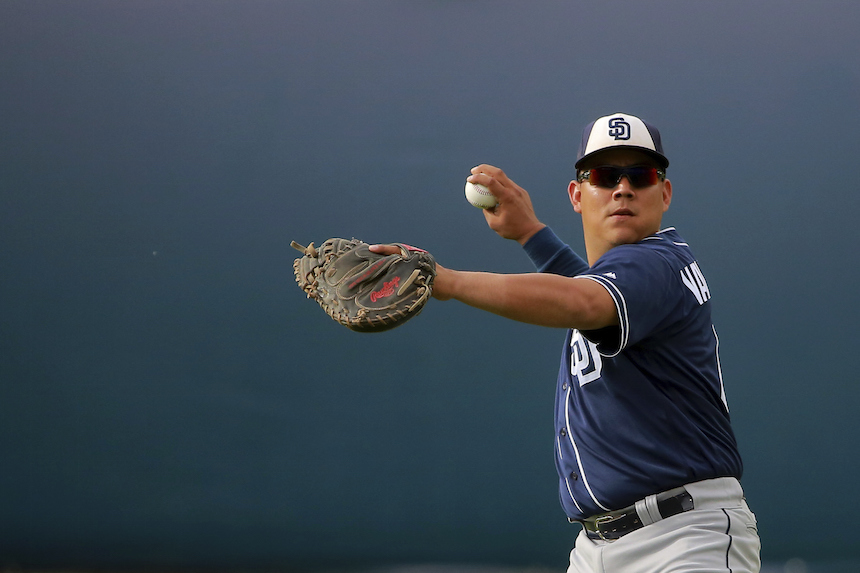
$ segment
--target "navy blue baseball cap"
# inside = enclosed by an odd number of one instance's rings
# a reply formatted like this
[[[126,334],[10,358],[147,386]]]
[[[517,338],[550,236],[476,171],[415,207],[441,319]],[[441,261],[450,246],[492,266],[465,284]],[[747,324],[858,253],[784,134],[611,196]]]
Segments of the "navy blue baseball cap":
[[[670,164],[664,154],[660,134],[657,128],[632,115],[621,112],[601,117],[587,125],[583,132],[575,166],[578,170],[586,159],[602,151],[613,148],[630,148],[642,151],[653,157],[664,169]]]

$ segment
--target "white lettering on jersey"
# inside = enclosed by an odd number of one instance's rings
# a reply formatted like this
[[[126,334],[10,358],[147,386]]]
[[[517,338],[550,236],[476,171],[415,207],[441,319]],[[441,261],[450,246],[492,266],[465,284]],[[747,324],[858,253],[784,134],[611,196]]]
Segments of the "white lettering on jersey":
[[[703,275],[696,262],[695,262],[681,270],[680,274],[682,280],[687,287],[694,295],[700,305],[708,301],[711,297],[707,284]]]
[[[584,338],[578,330],[574,330],[571,340],[571,374],[577,377],[580,387],[600,378],[602,374],[602,360],[597,348],[596,344]]]

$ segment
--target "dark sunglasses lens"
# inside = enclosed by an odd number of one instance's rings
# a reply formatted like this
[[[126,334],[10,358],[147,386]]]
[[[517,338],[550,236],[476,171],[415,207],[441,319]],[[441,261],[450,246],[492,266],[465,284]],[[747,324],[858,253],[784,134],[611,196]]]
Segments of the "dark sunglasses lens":
[[[652,167],[634,167],[627,170],[627,175],[632,187],[645,187],[655,185],[658,181],[658,176],[657,169]]]
[[[610,166],[594,167],[590,170],[589,179],[590,184],[606,188],[613,188],[617,186],[622,176],[626,176],[632,187],[637,188],[645,187],[655,185],[659,179],[658,169],[653,167],[636,167],[622,168]]]
[[[605,166],[603,167],[595,167],[590,170],[589,183],[596,186],[610,188],[614,188],[620,180],[623,171],[617,167]]]

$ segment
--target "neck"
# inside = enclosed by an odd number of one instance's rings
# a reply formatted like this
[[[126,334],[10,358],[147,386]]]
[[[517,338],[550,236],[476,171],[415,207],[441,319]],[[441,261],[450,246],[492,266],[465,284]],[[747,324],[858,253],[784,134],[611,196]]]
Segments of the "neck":
[[[585,247],[589,266],[593,266],[606,252],[617,246],[624,244],[634,244],[660,231],[660,227],[640,237],[634,241],[618,243],[613,243],[601,238],[585,236]]]
[[[586,236],[585,241],[586,254],[589,266],[593,266],[605,253],[615,246],[599,239],[590,239]]]

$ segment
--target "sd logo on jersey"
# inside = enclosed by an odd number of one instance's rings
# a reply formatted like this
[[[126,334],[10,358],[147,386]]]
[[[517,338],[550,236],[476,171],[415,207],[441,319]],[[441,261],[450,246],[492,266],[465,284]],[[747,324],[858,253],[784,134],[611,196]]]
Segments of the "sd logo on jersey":
[[[572,336],[570,345],[571,347],[570,370],[572,375],[576,377],[581,387],[591,382],[600,378],[602,373],[602,360],[597,348],[596,344],[584,338],[578,330],[574,330]]]

